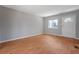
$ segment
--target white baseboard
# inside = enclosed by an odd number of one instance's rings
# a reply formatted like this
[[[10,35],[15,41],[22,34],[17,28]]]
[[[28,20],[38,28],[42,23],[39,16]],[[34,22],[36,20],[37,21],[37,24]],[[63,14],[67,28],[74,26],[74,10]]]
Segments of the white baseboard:
[[[74,39],[75,39],[79,40],[79,38],[69,37],[63,35],[53,34],[47,34],[49,35],[53,35],[63,37]]]
[[[0,43],[11,41],[17,40],[30,37],[40,35],[43,33],[40,34],[36,34],[34,35],[24,36],[20,37],[7,40],[3,41],[0,41]],[[65,37],[67,36],[65,36],[56,34],[46,34],[48,35],[52,35]],[[77,38],[67,37],[68,38],[76,39],[79,40],[79,38]]]
[[[36,35],[32,35],[26,36],[28,35],[16,38],[9,39],[4,41],[0,41],[0,43],[4,43],[5,42],[17,40],[30,37],[40,35],[42,34],[34,34]]]

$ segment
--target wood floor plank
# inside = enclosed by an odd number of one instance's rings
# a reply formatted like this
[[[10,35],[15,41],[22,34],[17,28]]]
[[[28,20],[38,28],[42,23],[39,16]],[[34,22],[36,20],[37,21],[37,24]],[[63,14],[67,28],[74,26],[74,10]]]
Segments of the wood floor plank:
[[[0,44],[0,53],[5,54],[64,54],[62,53],[67,54],[74,54],[72,53],[78,54],[79,52],[79,40],[74,39],[70,38],[63,37],[51,35],[37,35],[39,36],[35,36],[28,38],[21,39],[7,42],[3,43]]]

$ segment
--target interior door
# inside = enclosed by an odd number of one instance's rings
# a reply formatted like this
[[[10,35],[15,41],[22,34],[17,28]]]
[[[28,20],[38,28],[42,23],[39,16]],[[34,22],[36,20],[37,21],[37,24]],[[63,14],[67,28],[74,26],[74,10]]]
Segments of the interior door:
[[[75,17],[73,16],[68,17],[70,16],[66,17],[63,17],[62,20],[62,34],[63,36],[75,38]]]

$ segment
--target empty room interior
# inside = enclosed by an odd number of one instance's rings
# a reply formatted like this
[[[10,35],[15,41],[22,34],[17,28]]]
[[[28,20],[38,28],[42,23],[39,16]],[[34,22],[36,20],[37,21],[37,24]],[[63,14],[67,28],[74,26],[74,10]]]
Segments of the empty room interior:
[[[0,8],[0,54],[79,54],[79,5],[1,5]]]

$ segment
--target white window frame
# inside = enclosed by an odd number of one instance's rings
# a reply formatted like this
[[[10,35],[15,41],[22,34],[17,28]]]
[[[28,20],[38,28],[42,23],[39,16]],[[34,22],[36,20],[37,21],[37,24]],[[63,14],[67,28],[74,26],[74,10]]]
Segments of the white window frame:
[[[53,29],[58,29],[58,19],[54,19],[52,20],[48,20],[48,28]]]

